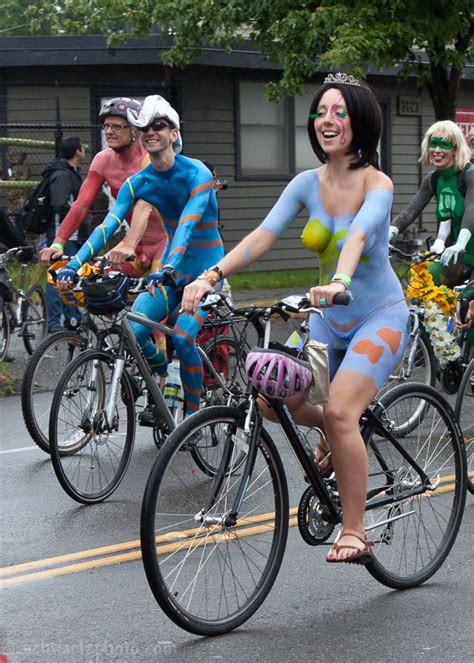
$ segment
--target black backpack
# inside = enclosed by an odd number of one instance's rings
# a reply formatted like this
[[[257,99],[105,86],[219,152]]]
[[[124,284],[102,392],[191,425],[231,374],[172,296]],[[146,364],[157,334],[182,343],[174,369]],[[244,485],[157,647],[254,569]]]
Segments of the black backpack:
[[[57,169],[56,164],[51,164],[42,172],[42,179],[32,192],[24,204],[19,220],[22,229],[24,233],[40,235],[45,233],[48,226],[52,220],[52,212],[50,194],[50,181],[53,174]]]

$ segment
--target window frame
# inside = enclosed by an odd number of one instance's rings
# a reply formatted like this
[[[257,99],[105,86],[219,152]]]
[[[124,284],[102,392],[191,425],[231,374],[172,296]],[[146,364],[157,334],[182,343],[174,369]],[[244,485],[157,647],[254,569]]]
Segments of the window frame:
[[[257,82],[264,85],[271,81],[260,77],[241,77],[237,76],[234,81],[235,135],[236,172],[235,177],[236,181],[252,181],[256,182],[263,181],[269,181],[276,182],[289,181],[301,171],[296,169],[295,114],[295,104],[294,97],[288,97],[283,100],[285,117],[290,128],[287,132],[288,166],[288,173],[270,174],[246,174],[242,169],[241,134],[240,95],[240,87],[242,83],[253,83]],[[383,116],[383,132],[381,138],[380,166],[382,171],[391,177],[391,101],[389,97],[384,96],[379,98]]]

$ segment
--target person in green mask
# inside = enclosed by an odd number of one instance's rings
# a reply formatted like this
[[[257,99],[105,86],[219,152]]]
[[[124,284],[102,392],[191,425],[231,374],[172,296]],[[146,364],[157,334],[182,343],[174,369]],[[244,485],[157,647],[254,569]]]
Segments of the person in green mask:
[[[394,241],[400,232],[405,231],[421,212],[432,198],[436,196],[436,217],[439,225],[437,238],[431,250],[441,255],[441,261],[430,265],[430,271],[436,285],[446,284],[450,287],[463,283],[472,273],[474,265],[474,164],[470,163],[471,152],[460,129],[453,121],[438,121],[427,130],[421,146],[421,163],[426,166],[431,165],[436,168],[423,179],[421,186],[405,210],[398,214],[390,228],[390,241]]]

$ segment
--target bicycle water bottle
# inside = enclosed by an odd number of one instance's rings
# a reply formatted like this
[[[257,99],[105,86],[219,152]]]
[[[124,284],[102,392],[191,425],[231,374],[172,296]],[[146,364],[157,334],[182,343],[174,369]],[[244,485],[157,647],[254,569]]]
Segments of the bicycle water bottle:
[[[179,402],[182,402],[182,385],[180,375],[179,361],[174,358],[168,367],[168,374],[163,391],[164,400],[169,408],[172,409],[178,406]]]

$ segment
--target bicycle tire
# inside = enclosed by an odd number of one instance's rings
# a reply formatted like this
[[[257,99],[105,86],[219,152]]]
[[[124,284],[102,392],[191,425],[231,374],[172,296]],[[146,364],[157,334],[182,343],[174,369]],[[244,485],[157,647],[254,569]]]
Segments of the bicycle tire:
[[[23,376],[21,388],[21,407],[25,425],[32,439],[41,450],[49,454],[49,416],[53,394],[58,382],[58,378],[76,355],[77,351],[84,350],[87,346],[87,340],[77,332],[62,330],[47,336],[33,353],[28,362]]]
[[[66,494],[82,504],[92,504],[105,500],[118,488],[126,472],[133,449],[135,430],[135,404],[129,377],[126,372],[122,373],[120,387],[117,394],[117,402],[114,407],[113,430],[109,431],[105,428],[105,418],[104,409],[107,405],[115,357],[111,353],[92,349],[80,353],[65,370],[59,382],[53,398],[49,426],[50,453],[56,475]]]
[[[245,350],[231,337],[224,336],[213,339],[204,345],[203,350],[218,373],[225,378],[225,384],[233,393],[237,402],[243,395],[248,377],[245,372]],[[226,404],[229,397],[209,371],[204,364],[203,369],[203,390],[204,406]],[[191,453],[199,469],[211,477],[215,475],[216,469],[210,460],[216,443],[215,439],[209,447],[199,443],[191,448]],[[238,469],[245,459],[245,454],[241,454],[240,463],[235,463],[233,468]]]
[[[388,503],[366,511],[366,530],[368,539],[373,539],[375,559],[365,566],[372,576],[386,586],[397,589],[404,589],[417,586],[429,579],[442,565],[455,541],[461,523],[466,495],[465,457],[459,427],[452,409],[446,400],[432,387],[421,384],[406,384],[395,388],[386,394],[381,402],[385,424],[397,438],[397,418],[405,419],[409,410],[419,407],[418,401],[422,399],[425,415],[408,435],[404,434],[402,446],[419,465],[430,481],[431,488],[424,488],[419,475],[386,437],[373,430],[368,432],[366,437],[369,461],[369,504],[377,499],[385,499]],[[397,501],[389,499],[398,493],[404,493],[407,497]]]
[[[11,331],[10,326],[10,321],[8,309],[6,305],[3,305],[1,311],[1,327],[0,350],[0,361],[3,361],[7,355],[9,347]]]
[[[455,405],[455,413],[460,423],[466,454],[467,476],[467,488],[471,494],[474,494],[474,359],[471,360],[463,375]]]
[[[22,336],[24,344],[28,354],[32,355],[35,350],[46,336],[48,327],[48,315],[46,298],[42,287],[37,284],[32,284],[26,291],[26,299],[22,313]]]
[[[171,433],[153,465],[144,494],[141,516],[141,544],[144,567],[150,587],[160,607],[175,624],[192,633],[209,636],[229,632],[251,617],[265,599],[277,576],[285,549],[288,531],[288,488],[280,456],[268,433],[262,428],[259,440],[256,460],[235,526],[214,522],[231,508],[243,472],[232,473],[232,450],[247,445],[243,433],[245,413],[234,407],[210,406],[187,418]],[[218,497],[206,512],[206,503],[216,480],[212,481],[194,469],[191,454],[181,452],[192,443],[194,437],[208,434],[207,429],[217,429],[228,438],[222,447],[228,452],[225,476],[217,490]]]

